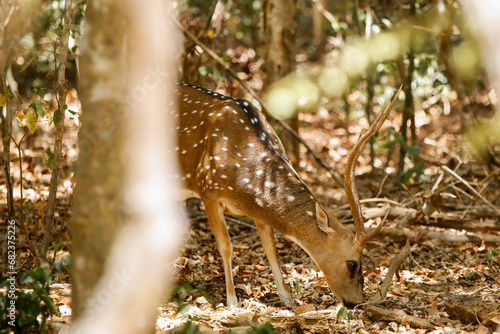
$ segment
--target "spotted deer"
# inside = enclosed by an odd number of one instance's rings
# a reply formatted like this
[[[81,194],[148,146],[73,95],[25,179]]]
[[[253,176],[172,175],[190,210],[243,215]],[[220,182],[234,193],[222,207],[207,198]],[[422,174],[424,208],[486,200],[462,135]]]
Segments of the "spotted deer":
[[[387,117],[395,101],[388,101],[369,130],[361,136],[349,156],[345,176],[345,190],[352,213],[356,230],[355,235],[333,215],[325,211],[291,165],[285,154],[284,149],[278,137],[262,113],[252,106],[248,101],[228,97],[201,87],[180,83],[177,88],[178,111],[172,111],[177,121],[178,144],[177,151],[183,175],[181,177],[185,186],[183,198],[198,197],[202,200],[223,261],[228,307],[237,304],[232,271],[232,247],[225,220],[224,213],[247,216],[254,219],[266,255],[276,282],[278,293],[282,302],[290,307],[294,305],[291,295],[284,283],[276,253],[274,230],[291,239],[307,252],[322,271],[330,288],[345,306],[352,308],[363,301],[362,249],[365,243],[376,235],[378,228],[370,234],[365,230],[355,183],[356,162],[362,150]]]

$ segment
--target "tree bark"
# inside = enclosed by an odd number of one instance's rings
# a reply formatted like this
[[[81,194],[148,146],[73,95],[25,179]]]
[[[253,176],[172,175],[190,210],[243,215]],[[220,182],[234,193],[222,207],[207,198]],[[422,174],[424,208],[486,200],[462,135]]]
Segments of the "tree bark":
[[[80,317],[104,270],[105,261],[119,229],[123,223],[122,213],[124,172],[121,162],[122,154],[122,143],[124,139],[122,123],[124,110],[118,106],[125,99],[126,81],[126,37],[127,23],[120,0],[107,0],[98,3],[90,1],[86,11],[86,25],[81,47],[80,67],[81,79],[79,88],[83,112],[80,118],[82,124],[79,134],[79,157],[75,172],[76,185],[74,197],[74,214],[72,228],[73,262],[72,274],[73,294],[73,315],[76,320]]]
[[[267,87],[295,70],[295,32],[296,0],[266,0],[264,6],[264,26],[266,53],[265,59],[266,69],[266,75],[265,86]],[[293,166],[298,170],[300,158],[300,148],[299,143],[292,135],[285,131],[281,132],[281,139],[286,152]],[[286,121],[297,134],[298,132],[298,116],[296,115]]]
[[[175,122],[168,109],[175,108],[174,85],[176,64],[182,48],[182,39],[172,20],[166,13],[166,3],[161,0],[150,1],[146,4],[139,0],[105,0],[95,7],[90,7],[87,16],[86,38],[82,48],[82,105],[86,118],[82,122],[80,144],[85,150],[80,153],[77,174],[77,192],[75,196],[75,217],[73,236],[73,333],[153,333],[158,304],[174,274],[170,263],[178,254],[185,226],[176,201],[178,196],[177,161],[174,132]]]

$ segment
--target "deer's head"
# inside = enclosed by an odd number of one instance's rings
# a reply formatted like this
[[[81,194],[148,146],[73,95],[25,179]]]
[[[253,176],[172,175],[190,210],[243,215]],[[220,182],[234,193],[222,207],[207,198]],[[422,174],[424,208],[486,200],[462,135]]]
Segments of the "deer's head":
[[[362,303],[364,299],[363,288],[362,253],[365,244],[377,234],[382,226],[381,223],[373,232],[368,233],[365,228],[355,180],[356,165],[361,152],[372,137],[379,129],[394,105],[400,88],[392,101],[389,99],[368,130],[360,136],[348,158],[344,180],[345,184],[345,191],[352,214],[356,233],[352,232],[333,215],[322,209],[320,205],[316,203],[316,216],[319,229],[327,234],[323,244],[315,246],[325,251],[316,251],[315,261],[323,272],[328,284],[333,292],[347,307],[351,308],[357,304]]]

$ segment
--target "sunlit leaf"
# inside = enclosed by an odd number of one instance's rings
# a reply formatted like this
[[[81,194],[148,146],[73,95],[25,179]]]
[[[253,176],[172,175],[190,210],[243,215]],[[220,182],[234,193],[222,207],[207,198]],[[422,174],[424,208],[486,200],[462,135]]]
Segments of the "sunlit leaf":
[[[0,97],[0,107],[2,107],[5,103],[7,100],[11,95],[9,92],[5,93],[4,95]]]
[[[337,319],[340,319],[338,318],[343,317],[347,315],[348,311],[349,310],[345,307],[341,307],[337,313]]]
[[[37,122],[38,118],[36,114],[31,110],[29,110],[25,117],[26,118],[26,122],[29,130],[32,134],[35,132],[37,126]]]

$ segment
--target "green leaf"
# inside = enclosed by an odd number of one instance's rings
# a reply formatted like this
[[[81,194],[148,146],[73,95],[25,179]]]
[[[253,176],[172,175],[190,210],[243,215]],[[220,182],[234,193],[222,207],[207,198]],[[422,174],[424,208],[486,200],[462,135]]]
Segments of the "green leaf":
[[[42,300],[44,301],[48,308],[50,312],[48,313],[52,313],[56,315],[56,316],[60,316],[58,309],[54,302],[50,297],[48,294],[42,296]]]
[[[27,201],[24,205],[23,210],[25,216],[28,216],[31,210],[30,211],[30,207]]]
[[[500,255],[500,251],[499,251],[493,247],[492,247],[490,251],[487,254],[486,259],[487,257],[487,262],[490,267],[492,266],[492,260],[494,256]]]
[[[58,125],[59,122],[61,117],[62,111],[60,109],[56,109],[58,110],[55,110],[53,117],[54,124],[57,125]]]
[[[38,97],[39,95],[42,100],[43,100],[45,96],[46,93],[45,88],[41,88],[38,92]]]
[[[338,318],[343,317],[347,315],[348,311],[349,310],[345,307],[341,307],[343,308],[340,308],[337,314],[337,319],[340,319]]]
[[[46,155],[47,153],[47,158],[45,162],[46,166],[50,169],[52,170],[53,168],[53,163],[55,158],[55,154],[52,152],[50,148],[47,148],[45,151]]]
[[[41,103],[37,103],[36,105],[36,109],[35,109],[38,116],[43,117],[45,117],[45,112],[44,105]]]
[[[45,117],[45,113],[44,104],[35,102],[32,102],[29,107],[33,109],[36,113],[37,115],[41,117]]]
[[[69,111],[72,115],[76,115],[77,113],[77,112],[70,109],[68,109],[68,113]]]
[[[293,281],[293,286],[296,292],[298,293],[299,291],[300,286],[298,281],[296,280]]]
[[[35,132],[37,125],[37,120],[38,118],[36,114],[31,110],[26,114],[26,122],[29,130],[32,134]]]

